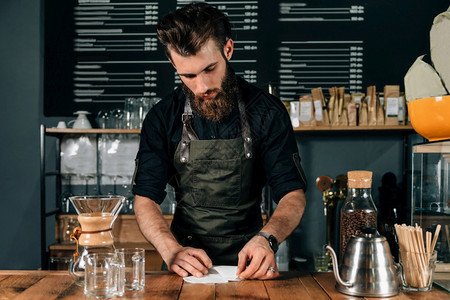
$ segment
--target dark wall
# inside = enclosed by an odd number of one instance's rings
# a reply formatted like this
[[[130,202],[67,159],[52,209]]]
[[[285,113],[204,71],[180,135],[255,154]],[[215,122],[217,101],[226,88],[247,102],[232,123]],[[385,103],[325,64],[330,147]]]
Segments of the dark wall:
[[[0,232],[2,243],[0,249],[0,269],[36,269],[40,267],[39,169],[39,125],[42,113],[42,67],[41,8],[40,1],[32,0],[1,0],[0,5],[0,128],[0,193],[1,197],[0,222]]]
[[[250,1],[249,6],[237,1],[214,2],[220,9],[229,14],[232,25],[232,37],[236,42],[231,64],[235,72],[258,86],[266,88],[268,82],[278,82],[281,100],[292,101],[319,85],[328,95],[328,88],[335,86],[344,86],[347,93],[365,92],[368,85],[376,85],[380,92],[385,84],[399,84],[403,90],[403,76],[418,56],[429,53],[429,31],[434,17],[448,7],[449,0],[424,1],[420,0],[379,0],[375,1],[357,0],[350,1],[340,0],[292,0],[288,1]],[[123,107],[124,97],[154,96],[163,97],[173,89],[174,82],[179,81],[166,59],[163,48],[153,34],[156,30],[156,21],[140,22],[138,17],[130,15],[126,26],[120,26],[124,21],[114,14],[114,9],[121,6],[114,6],[115,0],[111,1],[112,11],[103,11],[112,17],[99,25],[89,24],[81,8],[91,5],[81,1],[46,0],[45,25],[44,112],[46,116],[71,116],[75,110],[87,110],[95,116],[99,110]],[[137,13],[157,13],[154,17],[160,17],[175,9],[178,2],[174,0],[158,1],[157,9],[153,10],[138,6],[134,7]],[[82,35],[83,31],[105,30],[118,29],[125,35]],[[134,41],[117,46],[118,40],[127,41]],[[131,38],[128,33],[146,35]],[[139,43],[153,45],[145,47],[137,47]],[[285,21],[289,19],[300,19],[304,21]],[[132,73],[135,75],[118,75],[121,73]],[[96,8],[102,13],[101,4]],[[147,61],[143,65],[136,61]]]
[[[30,0],[1,0],[0,5],[0,123],[2,129],[0,133],[0,192],[1,198],[0,221],[0,234],[2,238],[0,249],[0,269],[36,269],[41,266],[40,255],[40,213],[39,198],[40,194],[39,135],[39,125],[44,122],[49,126],[55,126],[58,118],[43,118],[43,25],[42,14],[44,1]],[[318,134],[297,134],[300,151],[310,182],[307,213],[298,232],[299,237],[292,246],[299,249],[299,255],[310,257],[311,250],[320,244],[320,239],[314,238],[324,232],[324,223],[322,219],[321,195],[314,186],[315,177],[322,175],[335,176],[352,168],[374,169],[375,175],[374,186],[378,188],[379,180],[384,172],[391,171],[400,177],[402,172],[403,146],[403,135],[392,134],[384,136],[359,133],[355,135]],[[48,237],[54,234],[50,224],[48,228]]]

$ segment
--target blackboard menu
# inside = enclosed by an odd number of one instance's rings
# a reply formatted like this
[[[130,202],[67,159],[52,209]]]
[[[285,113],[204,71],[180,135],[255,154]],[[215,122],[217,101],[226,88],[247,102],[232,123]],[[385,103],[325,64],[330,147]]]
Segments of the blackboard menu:
[[[421,0],[339,0],[319,1],[315,0],[291,1],[248,0],[244,1],[207,1],[212,5],[227,13],[232,23],[235,48],[231,63],[237,74],[254,84],[264,88],[270,83],[278,85],[280,98],[287,101],[296,100],[302,95],[319,86],[326,90],[334,86],[344,86],[347,92],[364,92],[368,85],[376,85],[380,91],[385,84],[403,84],[403,77],[418,55],[429,54],[429,32],[434,17],[448,8],[448,0],[425,1]],[[180,0],[148,1],[141,0],[46,0],[44,4],[44,115],[49,116],[71,116],[76,110],[87,110],[94,115],[101,109],[111,109],[123,106],[126,97],[164,97],[181,82],[173,68],[167,60],[162,47],[156,38],[156,26],[158,19],[167,13],[191,2]]]

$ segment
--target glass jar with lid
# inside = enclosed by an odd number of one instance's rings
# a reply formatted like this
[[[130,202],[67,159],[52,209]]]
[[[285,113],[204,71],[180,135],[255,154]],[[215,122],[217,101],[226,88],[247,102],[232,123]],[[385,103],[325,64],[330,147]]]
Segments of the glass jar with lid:
[[[376,230],[377,226],[377,210],[372,198],[371,192],[372,178],[372,171],[364,171],[348,171],[347,175],[348,179],[348,184],[347,197],[345,202],[341,209],[340,226],[340,257],[342,258],[345,252],[347,244],[352,235],[361,235],[363,227],[370,227]]]

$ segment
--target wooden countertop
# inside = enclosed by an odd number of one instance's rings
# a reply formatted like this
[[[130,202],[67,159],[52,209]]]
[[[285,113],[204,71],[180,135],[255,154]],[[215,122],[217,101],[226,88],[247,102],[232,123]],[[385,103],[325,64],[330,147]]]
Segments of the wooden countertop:
[[[155,272],[146,272],[146,282],[145,291],[139,292],[126,292],[125,296],[117,299],[135,298],[140,299],[217,299],[265,299],[280,300],[303,299],[337,299],[341,300],[350,299],[371,299],[348,296],[337,292],[334,287],[335,281],[332,272],[311,274],[307,273],[301,274],[297,272],[283,272],[279,278],[265,281],[251,280],[221,284],[194,284],[186,283],[177,275],[166,272]],[[89,299],[83,295],[83,289],[75,285],[67,271],[0,271],[0,299]],[[389,299],[397,300],[412,299],[449,299],[449,293],[435,286],[431,292],[403,292]]]

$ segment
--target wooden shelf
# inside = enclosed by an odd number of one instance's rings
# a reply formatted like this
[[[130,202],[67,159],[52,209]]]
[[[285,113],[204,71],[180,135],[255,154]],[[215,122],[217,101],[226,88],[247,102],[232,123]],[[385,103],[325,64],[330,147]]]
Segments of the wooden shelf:
[[[300,127],[293,127],[294,131],[299,132],[329,131],[409,131],[413,132],[414,130],[411,125],[392,125],[388,126],[337,126],[333,127],[327,126],[318,126],[310,127],[306,126]],[[67,134],[140,134],[141,130],[139,129],[101,129],[97,128],[89,129],[79,129],[67,128],[63,129],[59,128],[46,128],[46,133],[50,135]]]
[[[337,126],[333,127],[327,126],[320,126],[310,127],[306,126],[300,127],[294,127],[294,132],[303,132],[326,131],[409,131],[413,132],[414,130],[411,125],[391,125],[387,126]]]
[[[50,135],[53,134],[55,135],[60,134],[140,134],[141,129],[104,129],[96,128],[88,129],[58,128],[46,128],[45,132]]]

